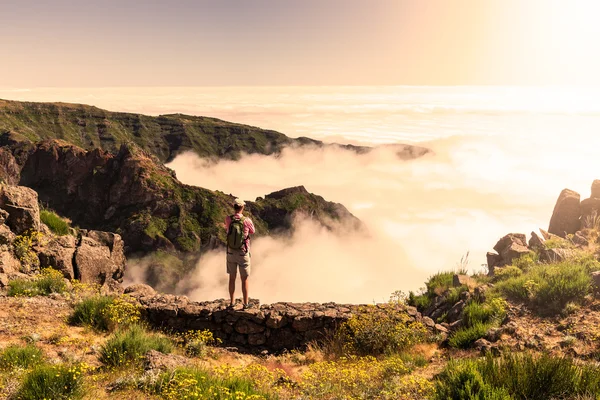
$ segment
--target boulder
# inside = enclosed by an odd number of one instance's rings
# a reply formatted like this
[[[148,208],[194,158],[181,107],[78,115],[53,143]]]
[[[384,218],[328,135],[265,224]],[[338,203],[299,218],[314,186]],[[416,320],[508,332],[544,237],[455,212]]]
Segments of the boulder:
[[[73,263],[73,258],[76,248],[76,237],[69,235],[53,237],[45,246],[40,247],[38,254],[41,269],[42,268],[50,267],[61,272],[66,279],[76,279]]]
[[[544,248],[545,248],[544,243],[545,240],[538,235],[533,230],[531,233],[531,237],[529,241],[529,248],[531,249],[540,250]]]
[[[143,297],[150,297],[155,296],[156,292],[151,286],[144,284],[133,284],[124,289],[124,293],[136,298]]]
[[[29,188],[20,186],[11,186],[2,184],[0,187],[0,207],[9,213],[6,223],[15,234],[19,235],[29,230],[40,231],[40,217],[37,192]]]
[[[573,234],[580,229],[581,206],[579,193],[565,188],[560,194],[555,205],[550,222],[548,231],[564,238],[568,234]]]
[[[519,244],[513,243],[506,249],[501,254],[504,264],[507,265],[511,264],[514,260],[524,255],[531,253],[531,251],[527,246],[523,246]]]
[[[5,148],[0,148],[0,181],[7,184],[12,185],[17,185],[19,181],[20,175],[20,168],[17,162],[11,152]]]
[[[500,266],[502,262],[502,257],[498,254],[490,252],[489,251],[486,255],[487,260],[488,274],[489,276],[493,276],[495,267]]]
[[[0,273],[5,274],[9,274],[18,273],[22,264],[15,257],[11,252],[7,251],[0,251]]]
[[[569,258],[574,254],[573,250],[569,249],[556,248],[554,249],[545,249],[540,252],[540,262],[551,263],[560,262],[565,260]]]
[[[591,275],[592,279],[592,285],[596,294],[600,294],[600,271],[595,271],[594,273],[593,271]]]
[[[576,245],[580,247],[585,247],[589,246],[589,241],[584,235],[582,232],[578,231],[579,232],[576,232],[572,239],[572,242]]]
[[[599,198],[600,200],[600,180],[594,180],[591,187],[591,198]]]
[[[12,244],[16,236],[10,229],[8,226],[4,225],[0,225],[0,245],[8,245]]]
[[[112,233],[95,231],[81,231],[80,243],[75,252],[74,258],[75,262],[74,268],[75,276],[83,283],[87,283],[104,285],[107,280],[111,280],[121,281],[125,266],[125,257],[123,252],[124,246],[120,236]]]
[[[527,246],[526,235],[518,233],[509,233],[500,239],[493,248],[495,251],[501,255],[509,247],[513,244],[517,244],[521,246]]]
[[[581,212],[581,227],[585,228],[596,229],[600,229],[600,198],[589,198],[582,201],[580,206]]]

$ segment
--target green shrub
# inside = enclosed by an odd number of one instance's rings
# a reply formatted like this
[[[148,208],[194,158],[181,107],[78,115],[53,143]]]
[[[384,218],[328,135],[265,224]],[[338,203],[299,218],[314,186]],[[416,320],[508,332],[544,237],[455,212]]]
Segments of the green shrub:
[[[450,361],[444,370],[438,377],[436,384],[435,399],[440,400],[513,400],[505,388],[494,388],[489,383],[484,380],[476,362],[468,360],[462,361]]]
[[[514,266],[505,266],[507,267],[497,268],[494,271],[494,279],[495,281],[499,281],[504,280],[510,278],[514,278],[522,275],[523,274],[523,270],[518,267]]]
[[[155,382],[150,383],[145,389],[149,393],[161,396],[166,399],[204,399],[208,398],[215,399],[245,399],[251,396],[257,399],[269,399],[271,396],[267,393],[263,393],[255,389],[252,380],[238,377],[233,377],[225,379],[221,379],[213,376],[204,370],[196,368],[179,368],[171,372],[165,372],[159,375]]]
[[[419,322],[412,321],[408,314],[393,304],[389,304],[382,307],[368,306],[362,309],[342,325],[337,333],[338,340],[342,343],[345,353],[361,355],[375,355],[394,353],[405,349],[426,339],[426,328]]]
[[[76,305],[72,314],[69,318],[69,323],[73,325],[84,325],[100,331],[108,331],[111,326],[111,322],[106,312],[107,307],[114,302],[114,297],[110,296],[95,296],[84,299]]]
[[[470,301],[465,307],[463,311],[463,321],[465,326],[469,327],[479,323],[483,323],[500,322],[506,316],[506,303],[502,298],[496,297],[489,297],[483,304],[476,301]]]
[[[11,345],[0,352],[0,368],[6,370],[11,370],[17,368],[28,368],[41,362],[43,357],[42,351],[34,345],[29,344],[23,347],[19,345]]]
[[[18,400],[38,400],[42,399],[63,400],[83,399],[84,392],[82,372],[78,366],[52,365],[39,365],[26,375],[15,396]]]
[[[53,212],[48,210],[40,210],[40,218],[43,223],[54,233],[58,235],[66,235],[70,233],[70,228],[68,223],[62,218]]]
[[[150,333],[143,327],[139,325],[133,325],[127,328],[119,330],[114,333],[101,348],[99,360],[105,365],[114,367],[123,365],[134,364],[138,362],[142,356],[146,354],[149,350],[155,350],[164,353],[170,353],[174,347],[168,338],[155,333]]]
[[[587,294],[591,293],[591,280],[588,266],[567,261],[561,263],[537,265],[521,276],[510,278],[497,284],[496,289],[506,296],[515,300],[522,301],[532,306],[541,314],[559,314],[568,302],[581,302]]]
[[[426,284],[427,292],[429,294],[440,295],[453,286],[453,282],[454,272],[441,272],[435,274],[431,276]]]
[[[426,287],[424,293],[418,295],[413,292],[409,292],[408,301],[409,305],[417,307],[418,310],[422,311],[430,306],[435,297],[444,293],[449,289],[453,289],[453,294],[457,299],[460,294],[460,289],[453,287],[453,280],[454,272],[439,272],[430,277],[426,283]]]
[[[512,261],[513,266],[517,267],[522,271],[526,271],[533,267],[533,266],[537,265],[539,258],[539,254],[536,252],[531,252],[522,255],[516,259]]]
[[[466,360],[450,362],[445,369],[438,377],[436,387],[438,399],[488,399],[479,394],[483,391],[492,389],[501,391],[507,398],[535,400],[543,400],[555,398],[572,398],[579,395],[596,394],[600,392],[600,368],[596,366],[577,365],[569,358],[553,356],[545,354],[536,356],[529,353],[521,354],[514,354],[508,353],[496,359],[489,355],[485,358],[480,360]],[[470,387],[472,397],[465,396],[461,397],[460,389],[465,387]]]
[[[51,268],[45,268],[41,273],[31,280],[17,279],[9,282],[8,296],[26,296],[30,297],[40,295],[45,296],[54,293],[63,293],[67,291],[67,285],[61,272],[58,271]]]
[[[115,296],[102,296],[98,295],[84,299],[76,305],[73,313],[69,319],[69,323],[73,325],[83,325],[91,327],[99,331],[108,331],[113,329],[118,326],[125,326],[137,323],[140,319],[140,311],[138,306],[128,301],[127,296],[113,297]]]
[[[492,326],[492,323],[487,323],[477,322],[470,326],[462,327],[455,331],[449,339],[449,346],[457,348],[467,348],[473,343],[477,340],[483,337]]]

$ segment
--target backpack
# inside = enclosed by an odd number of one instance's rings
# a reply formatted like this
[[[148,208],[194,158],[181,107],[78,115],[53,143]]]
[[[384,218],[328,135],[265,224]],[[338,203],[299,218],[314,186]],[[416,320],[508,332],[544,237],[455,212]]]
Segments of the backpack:
[[[231,220],[228,231],[227,236],[227,247],[233,249],[240,249],[244,246],[245,242],[244,233],[244,223],[245,217],[243,216],[239,219],[233,217],[232,215],[230,218]]]

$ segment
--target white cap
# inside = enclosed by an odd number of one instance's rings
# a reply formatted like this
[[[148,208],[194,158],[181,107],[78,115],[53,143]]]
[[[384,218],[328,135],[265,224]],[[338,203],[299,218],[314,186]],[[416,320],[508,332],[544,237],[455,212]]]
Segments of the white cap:
[[[245,202],[239,198],[236,198],[234,201],[234,205],[241,206],[245,206]]]

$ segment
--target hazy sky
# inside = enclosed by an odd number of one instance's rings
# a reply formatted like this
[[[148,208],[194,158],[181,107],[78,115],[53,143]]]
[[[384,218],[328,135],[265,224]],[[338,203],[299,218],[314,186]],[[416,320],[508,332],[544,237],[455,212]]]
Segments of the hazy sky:
[[[583,84],[600,83],[599,26],[596,22],[599,8],[595,0],[173,0],[105,0],[101,1],[65,0],[0,0],[0,87],[34,87],[262,85],[358,85]]]

